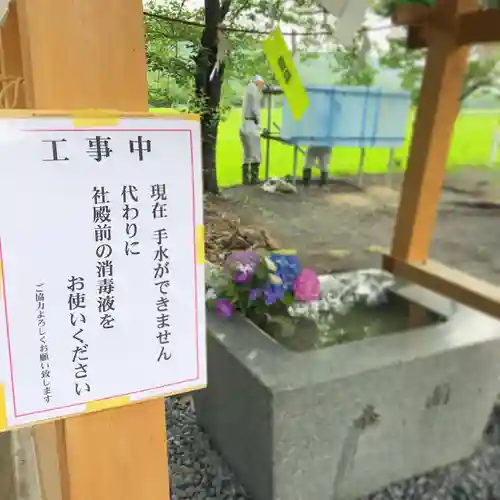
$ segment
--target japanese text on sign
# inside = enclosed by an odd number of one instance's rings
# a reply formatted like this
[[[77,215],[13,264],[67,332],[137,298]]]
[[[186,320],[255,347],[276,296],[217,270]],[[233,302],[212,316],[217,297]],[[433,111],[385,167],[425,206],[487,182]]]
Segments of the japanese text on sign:
[[[300,76],[295,66],[292,55],[287,46],[284,37],[279,28],[276,28],[263,43],[264,51],[275,76],[281,86],[290,107],[292,113],[295,120],[299,120],[303,115],[309,104],[308,95],[301,81]]]
[[[202,222],[200,135],[198,121],[162,119],[123,119],[118,127],[102,130],[77,129],[68,118],[39,119],[10,119],[9,129],[15,130],[22,143],[5,141],[0,144],[3,161],[0,166],[3,181],[0,187],[0,265],[5,284],[0,311],[0,385],[5,388],[8,428],[80,412],[93,402],[111,398],[138,400],[201,387],[206,383],[205,367],[204,302],[203,266],[197,263],[196,235]],[[25,303],[33,304],[30,315],[25,312]]]

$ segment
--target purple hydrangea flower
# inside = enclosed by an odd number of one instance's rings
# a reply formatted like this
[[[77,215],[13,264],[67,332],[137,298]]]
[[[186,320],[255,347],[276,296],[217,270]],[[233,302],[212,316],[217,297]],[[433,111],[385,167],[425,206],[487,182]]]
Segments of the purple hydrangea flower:
[[[237,284],[244,284],[248,283],[251,279],[253,275],[255,270],[248,264],[236,264],[234,272],[233,282]]]
[[[237,251],[231,253],[226,259],[225,266],[225,270],[232,276],[235,283],[238,284],[245,284],[249,282],[260,263],[260,257],[257,253],[249,251]]]
[[[216,302],[216,310],[217,314],[223,317],[227,318],[232,316],[233,310],[233,306],[230,300],[226,299],[218,299]]]
[[[266,305],[271,305],[278,301],[283,299],[285,294],[285,290],[283,286],[279,286],[273,285],[269,283],[263,291],[264,299]]]
[[[258,299],[261,295],[261,293],[262,293],[260,289],[252,289],[253,290],[250,290],[248,298],[250,302]]]

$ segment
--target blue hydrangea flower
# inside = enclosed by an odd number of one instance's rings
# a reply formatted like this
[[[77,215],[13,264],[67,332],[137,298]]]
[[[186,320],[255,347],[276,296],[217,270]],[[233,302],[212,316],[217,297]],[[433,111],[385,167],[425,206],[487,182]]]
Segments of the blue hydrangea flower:
[[[263,292],[264,300],[266,305],[271,305],[278,301],[283,300],[285,293],[285,288],[281,285],[276,285],[269,283],[264,287]]]
[[[272,253],[269,257],[276,266],[275,274],[280,277],[283,283],[283,287],[285,292],[293,291],[293,283],[299,275],[302,269],[297,255],[295,254]]]

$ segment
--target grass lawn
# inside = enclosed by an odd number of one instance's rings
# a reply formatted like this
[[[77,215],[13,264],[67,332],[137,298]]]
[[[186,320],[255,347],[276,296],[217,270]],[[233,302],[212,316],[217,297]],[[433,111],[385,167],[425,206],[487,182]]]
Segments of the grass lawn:
[[[488,164],[493,134],[499,121],[500,113],[485,113],[468,111],[461,114],[455,126],[453,141],[449,159],[449,169],[456,169],[462,166],[478,166]],[[241,113],[239,109],[234,109],[226,120],[220,125],[217,162],[219,185],[222,187],[241,183],[241,162],[242,154],[239,136],[239,128],[241,121]],[[359,148],[334,148],[330,170],[335,175],[356,174],[359,160]],[[284,176],[291,173],[293,162],[293,148],[272,141],[270,176]],[[367,150],[365,165],[365,171],[369,173],[380,173],[387,170],[388,150],[371,148]],[[407,133],[407,139],[402,147],[396,151],[395,158],[400,160],[404,167],[407,154],[409,139],[411,132],[412,119],[410,118]],[[281,121],[281,111],[277,108],[273,113],[273,120],[278,123]],[[267,123],[267,114],[263,111],[262,120],[263,124]],[[300,154],[299,159],[299,171],[304,160]],[[263,158],[265,154],[265,145],[263,141]]]

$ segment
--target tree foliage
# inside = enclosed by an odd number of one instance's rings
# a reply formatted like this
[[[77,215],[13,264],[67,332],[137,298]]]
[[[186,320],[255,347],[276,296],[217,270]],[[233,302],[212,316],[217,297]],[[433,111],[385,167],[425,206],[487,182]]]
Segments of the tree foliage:
[[[216,176],[216,150],[218,125],[229,105],[240,103],[243,90],[252,75],[261,74],[268,81],[274,81],[261,45],[266,33],[280,22],[302,33],[324,32],[321,39],[311,36],[299,36],[297,50],[306,57],[320,48],[323,43],[333,41],[333,30],[315,0],[205,0],[204,8],[194,8],[185,0],[166,0],[162,3],[152,2],[146,6],[146,22],[148,65],[150,73],[150,103],[159,106],[175,106],[199,113],[201,117],[203,147],[204,189],[213,192],[218,192]],[[357,37],[354,47],[347,49],[336,46],[332,52],[338,83],[371,85],[376,71],[360,56],[361,37]],[[230,53],[218,71],[214,72],[217,56],[217,42],[221,26],[232,47]]]
[[[406,49],[406,36],[389,39],[389,49],[381,55],[380,60],[381,66],[389,69],[396,70],[400,79],[402,88],[410,92],[414,103],[418,101],[425,60],[426,49],[410,50]],[[500,90],[500,59],[498,55],[492,54],[485,58],[477,48],[473,48],[464,81],[461,97],[462,102],[476,92],[486,95],[492,95],[497,96]],[[393,0],[379,0],[374,3],[374,11],[381,16],[390,16],[398,2]]]

